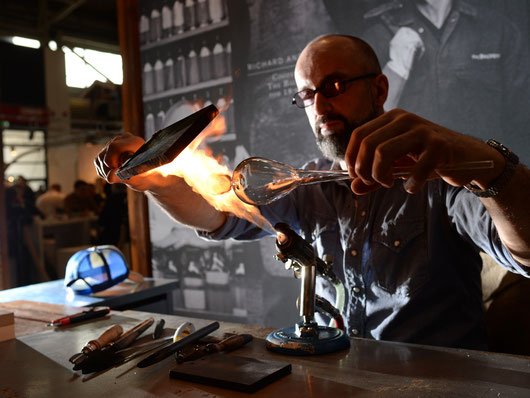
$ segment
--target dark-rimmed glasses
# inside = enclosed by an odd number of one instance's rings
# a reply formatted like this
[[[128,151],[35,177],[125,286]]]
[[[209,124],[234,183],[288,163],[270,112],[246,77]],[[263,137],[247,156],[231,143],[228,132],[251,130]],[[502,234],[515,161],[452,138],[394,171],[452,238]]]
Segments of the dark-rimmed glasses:
[[[330,81],[315,89],[305,89],[298,92],[293,96],[292,103],[293,104],[300,108],[304,108],[313,104],[315,95],[318,91],[327,98],[335,97],[345,92],[347,84],[360,79],[376,77],[378,73],[370,73],[340,81]]]

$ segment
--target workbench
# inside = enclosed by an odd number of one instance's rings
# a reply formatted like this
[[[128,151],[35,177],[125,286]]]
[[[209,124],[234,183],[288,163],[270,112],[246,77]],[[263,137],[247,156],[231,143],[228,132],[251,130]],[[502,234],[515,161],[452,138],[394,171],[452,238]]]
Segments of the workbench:
[[[352,338],[350,349],[326,355],[299,357],[276,354],[266,350],[264,339],[271,329],[231,323],[221,323],[221,327],[212,334],[220,338],[225,333],[251,333],[255,339],[241,349],[229,354],[292,364],[292,373],[250,395],[258,397],[451,397],[530,397],[530,357],[506,355],[485,352]],[[41,332],[33,325],[31,332],[23,328],[23,324],[30,321],[31,315],[24,302],[4,304],[12,308],[23,307],[15,312],[17,339],[0,343],[0,396],[13,397],[145,397],[249,397],[244,393],[169,378],[169,370],[177,366],[172,356],[147,368],[140,369],[135,366],[140,358],[103,372],[85,375],[74,371],[67,359],[88,341],[112,325],[118,323],[126,330],[149,316],[159,319],[162,315],[134,311],[114,312],[108,317],[70,326],[51,329],[41,325]],[[163,315],[167,328],[175,328],[184,321],[192,321],[198,329],[211,321]],[[68,313],[68,307],[46,304],[36,313],[35,318],[54,318],[52,311]]]
[[[32,300],[37,297],[40,302],[78,307],[84,307],[107,306],[115,310],[135,310],[168,314],[173,313],[173,290],[180,288],[180,281],[173,279],[161,279],[145,278],[140,282],[124,282],[102,292],[90,295],[76,295],[69,289],[65,288],[63,279],[19,287],[0,291],[0,303],[19,300]]]

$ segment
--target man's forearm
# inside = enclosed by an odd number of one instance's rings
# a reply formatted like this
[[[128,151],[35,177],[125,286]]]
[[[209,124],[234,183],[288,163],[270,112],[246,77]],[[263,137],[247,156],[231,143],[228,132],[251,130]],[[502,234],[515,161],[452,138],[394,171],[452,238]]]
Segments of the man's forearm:
[[[215,231],[223,225],[227,217],[225,213],[216,209],[205,200],[202,196],[195,192],[180,178],[174,178],[174,184],[169,184],[165,186],[150,190],[145,192],[149,197],[176,221],[193,228],[209,232]]]
[[[517,262],[526,267],[530,267],[530,215],[528,202],[530,198],[530,170],[521,165],[518,165],[513,176],[509,182],[497,196],[490,198],[480,198],[488,211],[499,233],[501,240]]]

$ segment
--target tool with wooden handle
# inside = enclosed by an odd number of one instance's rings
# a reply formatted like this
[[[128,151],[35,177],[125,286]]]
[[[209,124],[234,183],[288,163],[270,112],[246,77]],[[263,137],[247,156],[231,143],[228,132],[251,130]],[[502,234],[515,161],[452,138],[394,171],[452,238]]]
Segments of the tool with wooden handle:
[[[95,371],[91,369],[97,368],[94,364],[98,364],[97,367],[99,370],[105,368],[104,364],[108,362],[110,366],[118,351],[122,350],[130,345],[147,329],[154,323],[154,318],[151,317],[146,319],[124,333],[112,343],[104,347],[103,349],[90,352],[74,363],[74,370],[81,370],[85,373],[89,373]]]
[[[159,319],[156,324],[155,328],[152,335],[153,340],[155,340],[161,337],[164,327],[165,323],[165,320],[163,319]]]
[[[119,325],[114,325],[108,329],[97,338],[93,340],[91,340],[82,348],[80,353],[73,355],[69,360],[70,362],[75,364],[82,360],[87,355],[91,352],[101,349],[115,340],[123,333],[123,328]]]
[[[210,343],[204,346],[196,346],[193,350],[186,352],[179,352],[176,356],[177,363],[181,363],[198,359],[213,353],[219,353],[225,351],[232,351],[243,346],[252,340],[253,336],[249,334],[236,334],[225,339],[218,343]]]
[[[117,351],[127,347],[133,343],[138,337],[154,323],[154,318],[150,317],[132,328],[126,332],[116,340],[114,342],[109,348],[112,348],[113,351]]]

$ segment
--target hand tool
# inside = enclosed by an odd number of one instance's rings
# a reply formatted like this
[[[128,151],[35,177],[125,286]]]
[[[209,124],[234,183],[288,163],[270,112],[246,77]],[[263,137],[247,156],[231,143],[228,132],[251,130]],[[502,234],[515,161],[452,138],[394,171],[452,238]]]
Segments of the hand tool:
[[[109,350],[107,352],[101,351],[99,355],[95,355],[83,363],[82,372],[84,374],[96,372],[107,369],[114,366],[118,366],[157,348],[165,346],[173,342],[173,337],[171,338],[152,342],[139,346],[127,348],[116,352]],[[125,354],[133,349],[137,350],[128,355]],[[143,349],[137,349],[143,346]]]
[[[163,339],[121,349],[122,350],[112,350],[112,347],[94,353],[82,363],[81,369],[83,374],[101,371],[108,368],[117,366],[127,362],[157,348],[165,346],[178,340],[183,337],[183,328],[178,327],[173,336],[168,338]],[[201,339],[205,344],[212,343],[218,343],[219,339],[209,336],[207,336]],[[181,326],[193,325],[188,322],[184,322]]]
[[[196,329],[192,322],[185,322],[178,326],[178,327],[175,332],[175,341],[176,341],[196,331]]]
[[[76,364],[78,363],[90,353],[96,350],[99,350],[112,342],[116,339],[122,334],[123,330],[120,325],[114,325],[108,329],[100,335],[97,339],[91,340],[81,349],[81,352],[76,354],[69,358],[69,362]]]
[[[236,334],[225,339],[218,343],[212,343],[202,346],[196,346],[193,350],[186,353],[180,352],[175,355],[177,363],[182,363],[188,361],[196,360],[213,353],[227,351],[232,351],[241,347],[252,340],[253,336],[249,334]]]
[[[160,347],[160,346],[168,343],[177,341],[183,337],[178,333],[179,331],[177,330],[172,337],[165,338],[160,340],[149,342],[125,348],[116,352],[116,354],[120,355],[123,357],[131,355],[139,351],[145,352],[149,351],[154,348]],[[221,341],[217,338],[212,336],[206,336],[200,339],[198,343],[203,345],[213,343],[218,343]],[[194,348],[190,346],[190,352]]]
[[[52,321],[46,326],[63,326],[88,320],[107,315],[110,311],[110,307],[102,307],[96,308],[94,307],[89,310],[78,313],[61,318]]]
[[[169,126],[158,131],[131,156],[127,159],[115,173],[122,181],[132,177],[173,161],[200,133],[219,113],[218,109],[212,104]]]
[[[161,319],[158,321],[157,322],[152,336],[153,340],[159,339],[163,331],[165,323],[165,319]]]
[[[176,342],[179,338],[176,330],[173,336],[162,339],[161,340],[153,341],[137,345],[121,349],[122,350],[115,351],[115,353],[121,355],[122,357],[127,356],[129,352],[134,353],[140,349],[149,351],[150,349],[158,347],[161,345],[166,344],[172,342]]]
[[[109,348],[112,348],[113,351],[117,351],[127,347],[133,343],[138,337],[154,323],[154,318],[150,317],[149,318],[141,322],[126,332],[115,341]]]
[[[152,354],[138,363],[136,367],[143,368],[149,366],[162,360],[173,354],[186,345],[192,343],[209,334],[215,330],[217,330],[220,326],[218,322],[214,322],[192,333],[173,343],[168,346],[163,348]]]
[[[161,341],[168,342],[175,342],[180,339],[190,334],[196,330],[193,324],[189,322],[184,322],[177,328],[172,337],[166,338]],[[125,351],[133,351],[139,348],[145,348],[153,346],[154,347],[159,346],[160,341],[154,341],[156,342],[147,343],[139,345],[125,349],[116,350],[116,353],[124,354]]]
[[[78,370],[87,367],[92,367],[94,363],[103,363],[113,357],[116,352],[127,347],[148,328],[154,323],[154,319],[150,317],[132,328],[123,334],[110,344],[107,345],[101,349],[92,351],[73,361],[74,365],[74,370]]]

